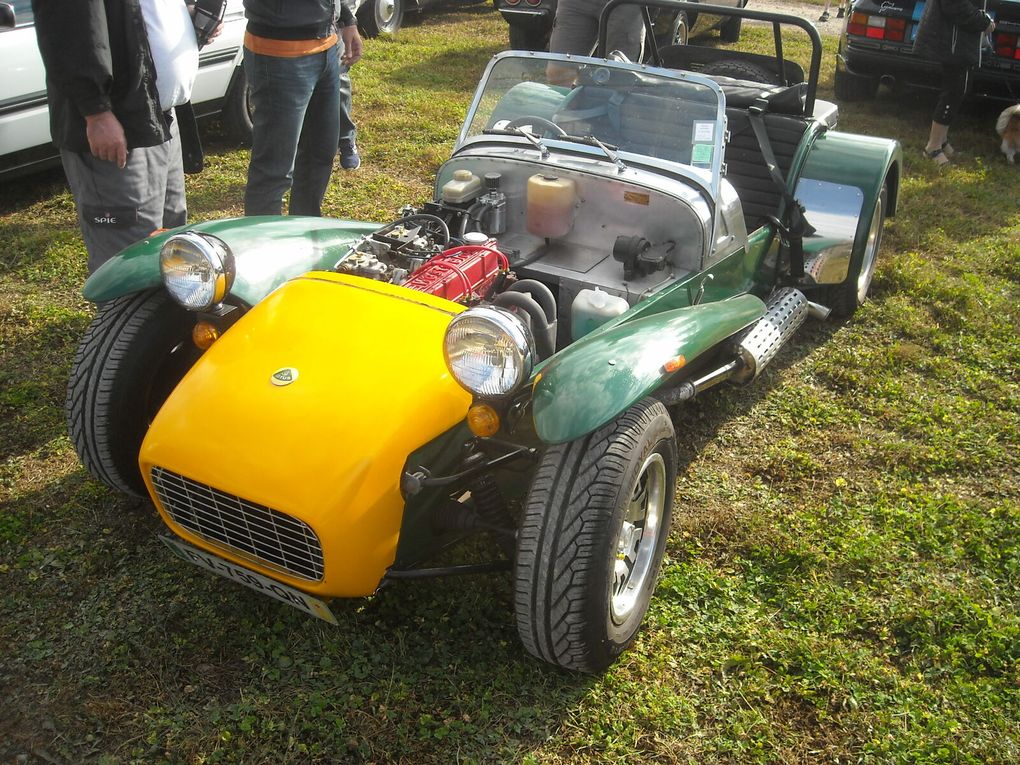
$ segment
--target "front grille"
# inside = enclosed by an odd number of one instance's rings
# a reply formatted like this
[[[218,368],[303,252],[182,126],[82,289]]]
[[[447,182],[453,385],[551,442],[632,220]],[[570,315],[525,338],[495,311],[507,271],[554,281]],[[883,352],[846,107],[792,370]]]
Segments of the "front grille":
[[[323,578],[323,560],[320,542],[312,529],[306,524],[291,516],[199,483],[161,467],[152,467],[151,478],[161,504],[174,521],[184,528],[208,541],[250,557],[261,563],[302,579],[318,581]]]

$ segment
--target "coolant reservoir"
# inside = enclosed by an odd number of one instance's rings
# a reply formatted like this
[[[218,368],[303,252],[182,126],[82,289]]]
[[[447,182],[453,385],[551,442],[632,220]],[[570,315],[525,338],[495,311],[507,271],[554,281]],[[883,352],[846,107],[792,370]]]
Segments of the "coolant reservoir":
[[[544,174],[535,174],[528,179],[526,225],[530,233],[545,238],[557,238],[565,235],[572,229],[576,198],[575,181]]]
[[[584,289],[578,292],[571,306],[571,332],[574,340],[580,339],[610,319],[618,316],[628,310],[629,304],[626,299],[605,292],[596,287],[595,289]]]
[[[478,196],[482,190],[482,180],[470,171],[465,169],[460,169],[453,172],[453,178],[442,186],[441,193],[443,201],[452,204],[461,204]]]

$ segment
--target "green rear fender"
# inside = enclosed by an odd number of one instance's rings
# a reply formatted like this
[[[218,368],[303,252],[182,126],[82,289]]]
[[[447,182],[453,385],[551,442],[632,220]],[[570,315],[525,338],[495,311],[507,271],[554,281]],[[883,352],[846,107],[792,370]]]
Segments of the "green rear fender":
[[[85,298],[97,303],[161,285],[158,253],[168,236],[185,231],[207,233],[217,237],[227,244],[235,258],[236,276],[230,294],[248,305],[254,305],[283,282],[306,272],[332,268],[358,238],[379,228],[380,224],[336,219],[290,216],[254,216],[191,224],[152,236],[126,248],[96,271],[86,282],[83,293]]]
[[[564,443],[590,433],[614,418],[638,400],[659,388],[671,375],[663,370],[664,364],[680,355],[690,362],[761,317],[764,312],[764,303],[754,295],[746,294],[726,300],[671,310],[621,324],[601,332],[597,331],[583,338],[552,358],[536,377],[533,393],[533,415],[536,432],[545,443]]]
[[[829,131],[820,136],[812,145],[803,167],[796,195],[799,202],[805,206],[807,220],[817,226],[817,235],[804,241],[806,254],[825,249],[849,238],[841,232],[827,240],[830,219],[817,211],[831,209],[834,199],[842,194],[848,206],[857,208],[858,212],[846,280],[853,280],[860,269],[867,243],[872,214],[883,188],[888,190],[886,215],[891,217],[896,213],[902,166],[902,149],[898,141]],[[826,189],[820,195],[812,189]]]

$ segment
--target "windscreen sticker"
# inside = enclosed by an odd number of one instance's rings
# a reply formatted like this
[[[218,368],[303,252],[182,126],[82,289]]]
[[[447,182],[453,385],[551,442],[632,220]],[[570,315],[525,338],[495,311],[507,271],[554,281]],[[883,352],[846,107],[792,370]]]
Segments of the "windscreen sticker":
[[[694,165],[710,165],[712,161],[713,150],[713,146],[709,144],[696,144],[693,146],[691,163]]]
[[[695,121],[693,124],[693,138],[692,143],[696,144],[705,143],[714,143],[714,135],[715,123],[707,121]]]

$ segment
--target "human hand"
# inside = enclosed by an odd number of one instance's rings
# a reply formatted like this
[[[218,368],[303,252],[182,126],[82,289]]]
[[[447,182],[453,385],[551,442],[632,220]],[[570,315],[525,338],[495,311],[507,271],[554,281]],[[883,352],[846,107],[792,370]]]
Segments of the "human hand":
[[[990,35],[992,34],[996,27],[995,21],[991,21],[989,25],[985,31],[985,34]]]
[[[207,38],[206,43],[211,42],[218,38],[222,31],[224,26],[221,21],[214,29]]]
[[[91,153],[100,160],[116,162],[117,166],[122,169],[126,166],[127,154],[126,138],[121,124],[111,110],[86,116],[86,133]]]
[[[341,37],[344,43],[344,51],[341,57],[341,63],[351,66],[357,62],[362,56],[362,40],[355,25],[340,28]]]

